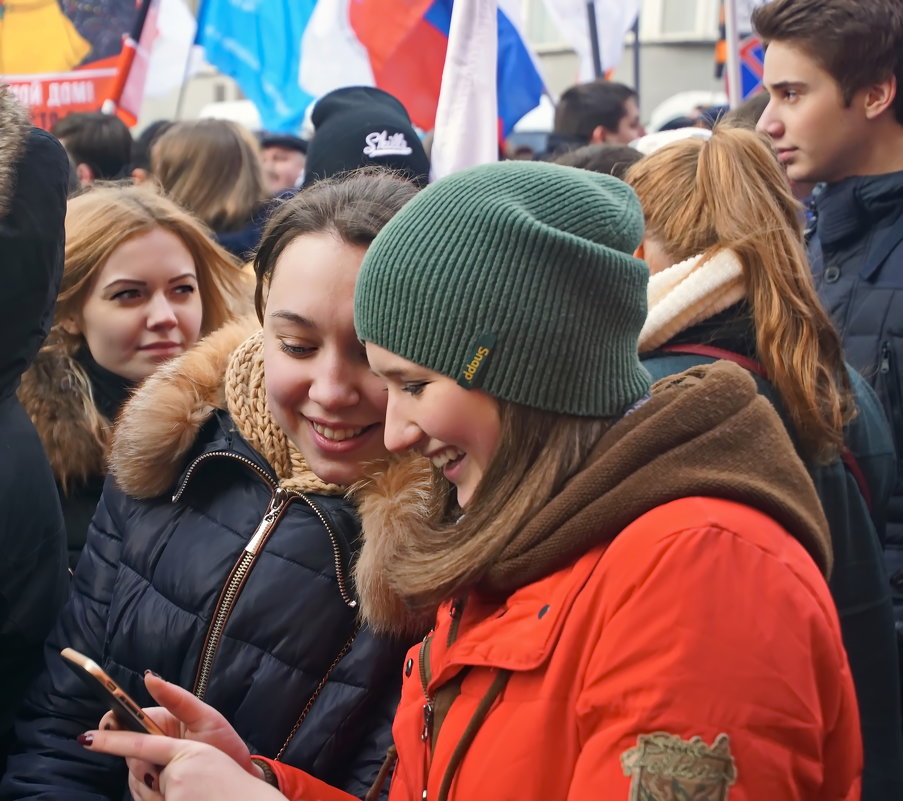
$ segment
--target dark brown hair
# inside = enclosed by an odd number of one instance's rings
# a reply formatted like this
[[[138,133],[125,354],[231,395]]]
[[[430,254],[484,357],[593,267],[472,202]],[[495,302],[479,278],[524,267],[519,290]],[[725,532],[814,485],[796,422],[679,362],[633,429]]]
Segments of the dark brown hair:
[[[99,112],[73,112],[60,120],[51,128],[51,133],[61,141],[74,164],[87,164],[93,172],[96,180],[123,178],[130,163],[133,140],[128,127],[116,116]]]
[[[250,132],[237,123],[219,119],[201,119],[176,123],[166,129],[152,145],[150,159],[152,173],[169,197],[192,212],[217,233],[241,230],[269,197],[264,181],[258,141]]]
[[[642,158],[642,153],[630,146],[599,143],[585,146],[558,156],[554,159],[554,163],[611,175],[618,178],[623,179],[629,167]]]
[[[553,133],[582,139],[588,142],[595,128],[600,125],[612,132],[617,131],[621,120],[626,114],[625,105],[628,99],[637,97],[636,91],[623,84],[602,79],[572,86],[562,94],[556,108]]]
[[[333,178],[320,180],[285,202],[273,213],[262,234],[261,243],[254,260],[254,269],[257,279],[254,306],[262,322],[266,291],[280,255],[294,239],[305,234],[330,232],[347,244],[368,247],[382,228],[403,205],[417,193],[418,188],[399,174],[385,169],[371,167],[355,171]]]
[[[903,2],[899,0],[773,0],[753,10],[752,24],[766,44],[775,40],[797,46],[832,76],[839,86],[845,102],[848,106],[857,91],[895,76],[897,85],[893,111],[897,122],[903,124]]]

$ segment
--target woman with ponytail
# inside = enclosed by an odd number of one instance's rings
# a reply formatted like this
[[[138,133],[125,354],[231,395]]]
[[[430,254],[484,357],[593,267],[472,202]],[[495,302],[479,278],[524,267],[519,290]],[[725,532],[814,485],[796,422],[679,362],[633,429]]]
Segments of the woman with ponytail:
[[[643,363],[655,380],[724,357],[753,372],[761,391],[777,408],[818,490],[830,528],[835,561],[830,586],[838,611],[859,700],[865,755],[863,799],[903,797],[903,745],[901,739],[899,674],[888,585],[881,556],[885,513],[894,473],[891,437],[876,397],[863,379],[843,362],[840,339],[815,293],[801,236],[798,207],[769,145],[754,131],[721,126],[709,140],[687,139],[663,147],[631,167],[626,179],[640,197],[647,229],[639,252],[652,272],[648,291],[649,311],[639,342]]]

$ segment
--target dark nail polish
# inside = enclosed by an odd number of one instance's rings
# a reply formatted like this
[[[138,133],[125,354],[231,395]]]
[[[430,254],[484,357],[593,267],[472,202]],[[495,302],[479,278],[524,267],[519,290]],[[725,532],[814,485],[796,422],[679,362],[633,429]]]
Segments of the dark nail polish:
[[[82,733],[76,738],[78,743],[84,746],[89,746],[93,744],[94,738],[92,734],[86,733]]]
[[[147,772],[144,777],[144,781],[147,786],[151,789],[153,789],[154,779],[153,775]]]
[[[145,677],[149,674],[157,678],[162,678],[159,674],[154,671],[150,669],[146,669],[144,672]]]

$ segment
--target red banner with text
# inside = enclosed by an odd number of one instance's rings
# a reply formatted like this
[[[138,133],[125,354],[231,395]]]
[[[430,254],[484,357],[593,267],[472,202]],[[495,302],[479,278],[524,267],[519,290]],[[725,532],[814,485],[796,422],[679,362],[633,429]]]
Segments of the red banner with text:
[[[116,78],[118,61],[123,45],[123,38],[131,31],[137,12],[135,0],[0,0],[0,83],[8,84],[19,100],[30,108],[34,125],[48,129],[59,119],[74,111],[97,111],[108,96]],[[134,123],[134,118],[127,114],[121,114],[127,123]]]

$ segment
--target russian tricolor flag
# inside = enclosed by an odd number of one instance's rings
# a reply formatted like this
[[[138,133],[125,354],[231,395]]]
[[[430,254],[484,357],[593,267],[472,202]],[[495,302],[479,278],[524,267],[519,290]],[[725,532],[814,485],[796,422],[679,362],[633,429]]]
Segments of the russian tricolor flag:
[[[451,27],[453,0],[258,0],[253,6],[239,0],[204,0],[199,16],[198,42],[204,46],[208,60],[223,72],[235,78],[247,96],[257,104],[266,129],[297,131],[306,106],[316,97],[341,86],[373,84],[397,96],[407,108],[415,124],[423,130],[433,129]],[[496,71],[499,131],[506,136],[520,118],[537,105],[545,88],[534,60],[516,24],[516,0],[458,0],[476,7],[497,9],[498,47]]]
[[[368,53],[376,85],[398,97],[406,106],[415,124],[426,131],[433,128],[451,26],[453,0],[351,0],[350,21],[355,34]],[[496,76],[500,132],[506,136],[521,117],[539,104],[544,85],[532,56],[515,24],[500,6],[497,11],[498,43]]]

